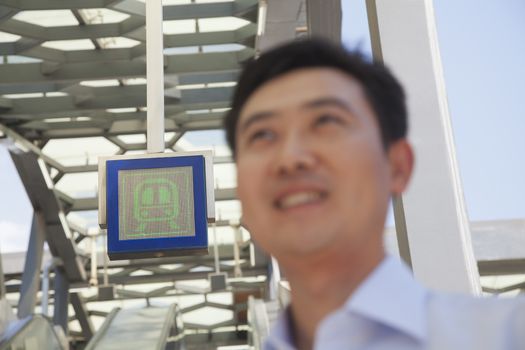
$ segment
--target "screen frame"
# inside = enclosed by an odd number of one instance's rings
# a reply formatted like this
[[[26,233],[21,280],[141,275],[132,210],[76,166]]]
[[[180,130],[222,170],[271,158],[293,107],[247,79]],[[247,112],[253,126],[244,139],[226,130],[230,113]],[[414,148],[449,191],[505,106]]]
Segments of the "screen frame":
[[[206,190],[205,157],[201,155],[132,159],[112,160],[107,160],[106,167],[107,187],[106,194],[107,208],[108,256],[112,259],[155,257],[175,255],[186,255],[208,249]],[[119,205],[118,201],[119,191],[118,175],[120,170],[134,170],[185,167],[192,167],[194,204],[194,218],[195,236],[145,238],[141,238],[126,240],[119,240]]]

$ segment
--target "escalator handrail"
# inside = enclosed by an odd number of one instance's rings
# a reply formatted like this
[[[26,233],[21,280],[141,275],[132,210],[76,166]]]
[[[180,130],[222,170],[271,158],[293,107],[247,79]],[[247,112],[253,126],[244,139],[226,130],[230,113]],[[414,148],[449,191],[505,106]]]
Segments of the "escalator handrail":
[[[94,335],[84,349],[85,350],[94,350],[96,347],[98,343],[103,337],[109,328],[113,320],[121,309],[120,307],[114,307],[106,317],[103,323],[100,328]]]

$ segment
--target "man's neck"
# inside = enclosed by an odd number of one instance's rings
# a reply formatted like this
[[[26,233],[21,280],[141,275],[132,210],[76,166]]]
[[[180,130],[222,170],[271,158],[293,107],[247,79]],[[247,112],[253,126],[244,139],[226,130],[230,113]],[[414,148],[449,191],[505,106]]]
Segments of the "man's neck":
[[[291,306],[292,326],[296,345],[298,349],[312,349],[316,329],[323,318],[343,305],[352,293],[357,289],[360,284],[378,265],[383,259],[385,254],[383,249],[372,251],[363,249],[358,252],[348,252],[344,254],[335,254],[326,253],[311,259],[304,259],[299,263],[286,264],[282,266],[291,286],[292,302]]]

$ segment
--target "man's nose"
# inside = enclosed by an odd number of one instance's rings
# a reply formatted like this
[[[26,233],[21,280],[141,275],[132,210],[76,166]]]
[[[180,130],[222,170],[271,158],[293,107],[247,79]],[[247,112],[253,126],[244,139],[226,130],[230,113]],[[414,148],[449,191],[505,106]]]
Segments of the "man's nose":
[[[297,132],[287,134],[278,150],[277,168],[279,175],[288,175],[312,169],[315,166],[316,158],[313,152],[311,145],[306,137]]]

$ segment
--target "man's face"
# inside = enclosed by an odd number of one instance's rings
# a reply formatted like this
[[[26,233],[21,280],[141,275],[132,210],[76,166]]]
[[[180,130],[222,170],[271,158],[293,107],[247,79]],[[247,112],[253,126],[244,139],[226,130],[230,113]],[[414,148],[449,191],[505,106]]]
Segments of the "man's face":
[[[390,154],[394,147],[385,152],[376,118],[358,81],[334,69],[326,68],[310,68],[293,71],[268,82],[255,91],[243,107],[237,126],[236,147],[238,187],[238,194],[242,204],[243,220],[254,238],[264,249],[278,258],[322,252],[331,252],[341,249],[382,249],[381,240],[390,194],[403,191],[404,185],[396,181]]]

